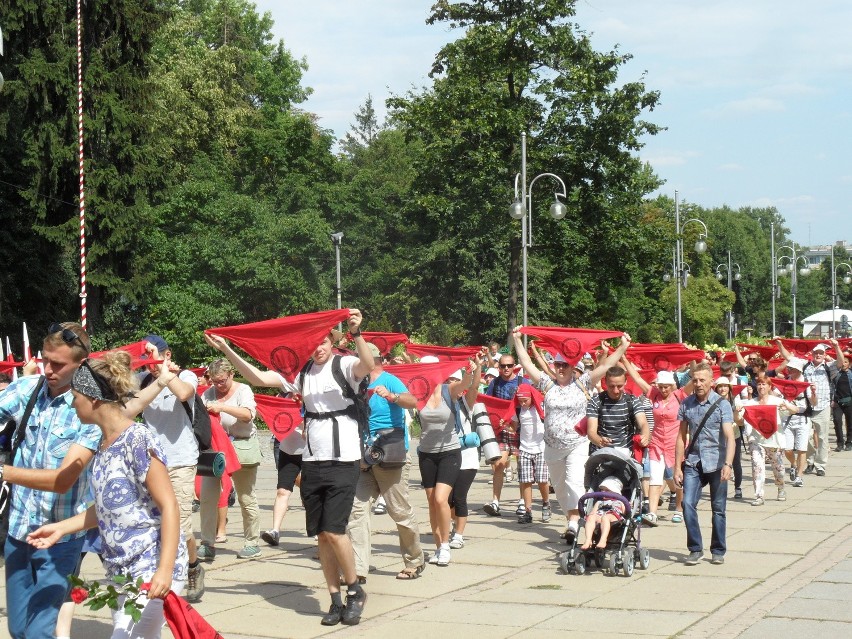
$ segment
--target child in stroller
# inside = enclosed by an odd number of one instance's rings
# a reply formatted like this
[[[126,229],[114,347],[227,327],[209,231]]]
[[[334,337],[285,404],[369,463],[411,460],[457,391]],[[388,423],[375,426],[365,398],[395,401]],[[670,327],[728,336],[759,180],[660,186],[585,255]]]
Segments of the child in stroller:
[[[599,527],[598,541],[596,547],[602,549],[606,547],[610,529],[612,523],[623,521],[626,507],[622,500],[621,492],[623,488],[621,480],[614,476],[608,476],[600,484],[600,492],[607,494],[596,502],[586,517],[584,543],[580,547],[583,551],[591,548],[596,531]]]
[[[632,576],[635,564],[644,570],[649,566],[650,554],[641,544],[641,511],[643,496],[641,482],[643,471],[641,465],[635,461],[628,450],[623,448],[606,447],[594,451],[585,464],[585,484],[590,492],[583,495],[579,501],[580,516],[586,520],[584,544],[580,546],[576,537],[571,548],[560,556],[560,564],[565,572],[585,573],[587,565],[593,560],[597,566],[612,575],[622,573],[626,576]]]

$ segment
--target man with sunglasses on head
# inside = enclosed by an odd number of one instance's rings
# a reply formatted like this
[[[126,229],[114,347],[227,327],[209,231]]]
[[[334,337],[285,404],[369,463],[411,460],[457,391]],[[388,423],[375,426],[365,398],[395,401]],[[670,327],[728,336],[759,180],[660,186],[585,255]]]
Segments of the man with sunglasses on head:
[[[99,444],[102,434],[97,426],[80,422],[72,405],[71,380],[76,370],[89,354],[91,347],[89,337],[79,323],[52,323],[43,342],[44,384],[41,376],[27,375],[12,383],[0,396],[0,423],[13,418],[24,429],[14,459],[0,466],[0,478],[12,485],[9,509],[9,534],[5,544],[6,606],[10,636],[16,638],[54,638],[58,613],[69,589],[67,576],[75,571],[83,545],[86,531],[63,537],[61,541],[48,549],[37,549],[26,542],[27,534],[45,523],[53,523],[72,516],[86,509],[90,495],[87,466]],[[35,400],[27,424],[21,424],[29,402],[36,392]]]

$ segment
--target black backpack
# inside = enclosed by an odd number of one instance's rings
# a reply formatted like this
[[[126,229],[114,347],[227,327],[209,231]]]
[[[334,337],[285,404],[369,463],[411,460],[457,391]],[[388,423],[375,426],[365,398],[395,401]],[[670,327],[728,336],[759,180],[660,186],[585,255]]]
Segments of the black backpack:
[[[192,425],[192,429],[198,444],[199,451],[206,451],[212,449],[212,439],[211,420],[203,401],[199,394],[195,393],[191,407],[189,401],[181,402],[189,418]],[[149,386],[154,380],[152,373],[147,373],[140,384],[142,388]]]
[[[333,377],[340,388],[344,398],[351,400],[352,404],[345,409],[326,413],[316,413],[305,411],[304,418],[321,419],[331,418],[341,415],[347,415],[358,423],[360,444],[363,453],[370,430],[369,422],[371,412],[367,390],[370,383],[369,375],[365,376],[359,383],[357,393],[350,385],[342,372],[340,355],[332,355],[331,368]],[[335,419],[333,426],[333,455],[338,458],[340,452],[338,426]],[[303,392],[305,375],[311,368],[314,362],[310,358],[300,371],[299,378],[299,389]],[[310,444],[306,433],[306,442],[310,451]]]

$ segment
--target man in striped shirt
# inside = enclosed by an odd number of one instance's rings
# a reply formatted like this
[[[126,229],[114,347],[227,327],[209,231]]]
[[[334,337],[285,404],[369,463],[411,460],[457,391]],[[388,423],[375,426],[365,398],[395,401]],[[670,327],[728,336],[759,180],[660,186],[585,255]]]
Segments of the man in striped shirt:
[[[26,542],[27,534],[42,525],[66,519],[86,509],[90,495],[87,466],[99,444],[102,433],[97,426],[80,422],[72,406],[71,377],[90,351],[90,339],[81,325],[68,322],[52,324],[42,346],[45,377],[27,424],[20,425],[26,432],[11,464],[0,465],[0,478],[12,485],[9,512],[9,533],[5,544],[6,592],[9,633],[15,638],[53,638],[58,614],[68,590],[67,576],[74,572],[81,553],[86,531],[65,537],[51,548],[37,549]],[[13,418],[19,423],[41,377],[25,375],[9,386],[0,396],[0,423]]]

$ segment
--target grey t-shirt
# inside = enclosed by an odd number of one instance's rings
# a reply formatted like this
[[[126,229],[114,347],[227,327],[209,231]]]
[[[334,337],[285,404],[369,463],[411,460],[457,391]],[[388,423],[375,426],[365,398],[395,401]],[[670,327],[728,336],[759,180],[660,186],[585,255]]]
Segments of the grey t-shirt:
[[[442,398],[441,404],[436,408],[425,407],[419,411],[419,415],[421,430],[421,436],[419,450],[425,453],[438,453],[452,450],[460,449],[454,416],[450,408]]]
[[[166,457],[169,467],[178,467],[193,466],[197,464],[199,450],[192,427],[192,423],[183,405],[167,386],[155,398],[143,411],[143,418],[148,426],[158,435]],[[179,375],[180,380],[190,384],[196,389],[198,384],[198,380],[195,374],[187,370],[182,370]],[[146,373],[139,374],[140,382],[145,378]]]

